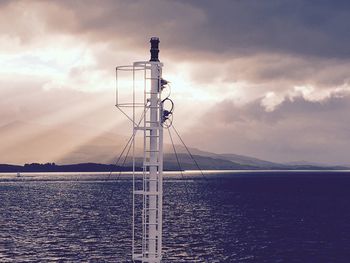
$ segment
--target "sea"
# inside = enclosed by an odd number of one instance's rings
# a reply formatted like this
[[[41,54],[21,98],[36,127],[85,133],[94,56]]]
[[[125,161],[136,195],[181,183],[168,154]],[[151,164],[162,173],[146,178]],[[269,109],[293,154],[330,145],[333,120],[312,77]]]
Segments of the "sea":
[[[321,263],[350,262],[350,171],[205,171],[204,174],[194,171],[181,174],[177,172],[166,173],[164,177],[163,262],[284,262]],[[0,174],[0,262],[131,262],[132,181],[130,174],[80,173],[45,173],[27,174]]]

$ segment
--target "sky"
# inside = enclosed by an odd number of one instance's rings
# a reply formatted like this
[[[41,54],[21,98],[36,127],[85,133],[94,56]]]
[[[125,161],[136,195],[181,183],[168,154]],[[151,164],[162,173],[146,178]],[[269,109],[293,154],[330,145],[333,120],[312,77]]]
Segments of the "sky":
[[[115,67],[149,59],[149,37],[156,36],[160,38],[160,59],[164,63],[163,77],[171,82],[172,90],[171,96],[175,103],[174,124],[190,146],[217,153],[237,153],[276,162],[306,161],[331,164],[350,164],[350,121],[348,117],[350,108],[350,3],[346,1],[257,0],[175,1],[89,1],[11,1],[1,0],[0,5],[0,150],[0,163],[14,163],[56,161],[108,134],[108,143],[116,133],[116,148],[120,146],[130,131],[130,124],[115,107]]]

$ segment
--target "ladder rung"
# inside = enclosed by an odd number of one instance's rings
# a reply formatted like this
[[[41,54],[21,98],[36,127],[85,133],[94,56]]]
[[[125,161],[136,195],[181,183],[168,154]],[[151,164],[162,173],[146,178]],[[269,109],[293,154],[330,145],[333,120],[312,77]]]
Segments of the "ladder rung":
[[[144,127],[138,126],[140,127],[135,127],[135,130],[156,130],[161,128],[161,126],[149,127]]]
[[[160,262],[161,258],[159,257],[145,257],[147,256],[143,257],[142,256],[139,258],[134,258],[134,260],[142,261],[143,263]]]
[[[158,208],[143,208],[143,210],[158,210]]]
[[[152,192],[150,191],[137,190],[133,192],[135,193],[134,194],[150,195],[159,195],[159,192],[153,191]]]
[[[143,223],[143,227],[146,228],[148,227],[146,226],[153,226],[157,229],[158,229],[158,227],[156,227],[160,224],[156,223]],[[159,230],[156,230],[156,232],[157,231]]]
[[[160,106],[146,106],[146,108],[160,108]]]
[[[159,254],[157,252],[153,253],[149,252],[150,251],[146,251],[142,254],[145,256],[150,256],[148,255],[156,256]],[[147,257],[147,259],[150,259],[150,257]]]
[[[142,223],[145,225],[158,225],[158,223]]]
[[[143,165],[146,166],[158,166],[161,164],[158,162],[144,162]]]
[[[159,152],[159,150],[145,150],[145,152]]]

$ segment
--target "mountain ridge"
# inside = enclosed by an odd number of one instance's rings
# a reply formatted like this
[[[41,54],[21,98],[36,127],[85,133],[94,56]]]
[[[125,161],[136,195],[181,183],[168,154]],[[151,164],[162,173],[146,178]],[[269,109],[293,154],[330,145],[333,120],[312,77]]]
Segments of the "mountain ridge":
[[[210,157],[196,155],[192,155],[195,160],[195,162],[186,155],[181,153],[176,156],[173,154],[164,154],[164,170],[167,171],[192,170],[198,170],[198,166],[202,170],[283,170],[345,170],[349,169],[348,167],[338,166],[322,166],[302,165],[276,166],[268,168],[264,167],[244,165],[227,160],[217,159]],[[89,162],[85,163],[69,164],[62,164],[48,163],[42,164],[38,163],[34,163],[22,165],[8,164],[0,164],[0,173],[36,172],[103,172],[132,171],[132,159],[129,157],[123,165],[117,164],[105,164]],[[142,158],[136,158],[136,163],[135,171],[142,171]]]
[[[109,165],[115,163],[116,159],[127,140],[127,137],[118,135],[117,130],[105,130],[98,132],[94,130],[88,130],[81,126],[68,125],[63,128],[49,125],[45,125],[39,126],[33,123],[15,121],[4,125],[0,127],[0,136],[4,139],[1,141],[0,154],[0,163],[6,164],[11,163],[23,164],[26,163],[40,163],[44,164],[52,162],[61,165],[66,165],[90,163]],[[317,164],[304,161],[300,162],[282,163],[277,163],[253,157],[231,153],[215,153],[189,147],[191,154],[195,156],[197,162],[202,169],[263,169],[267,170],[272,169],[279,169],[283,170],[292,169],[347,169],[346,165],[340,166]],[[198,169],[188,153],[187,148],[181,145],[175,145],[176,150],[181,163],[181,169]],[[179,170],[177,159],[173,152],[173,146],[170,144],[164,144],[164,169]],[[136,148],[137,162],[138,167],[142,166],[141,157],[143,154],[141,148]],[[132,166],[132,159],[129,157],[125,159],[125,166]]]

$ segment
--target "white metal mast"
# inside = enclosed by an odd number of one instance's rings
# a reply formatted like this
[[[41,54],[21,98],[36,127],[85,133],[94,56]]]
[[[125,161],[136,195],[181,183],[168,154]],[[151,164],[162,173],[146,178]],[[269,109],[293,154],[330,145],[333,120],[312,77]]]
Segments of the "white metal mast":
[[[133,219],[132,256],[134,262],[140,262],[157,263],[161,262],[162,254],[162,227],[163,169],[163,125],[164,118],[161,94],[163,87],[167,82],[162,79],[162,64],[159,60],[158,56],[159,52],[159,39],[153,36],[150,41],[151,45],[151,61],[134,62],[132,66],[121,66],[117,67],[117,101],[116,106],[133,122],[133,138],[132,142],[133,150]],[[132,103],[120,103],[118,92],[118,71],[132,71],[133,75],[133,96]],[[138,148],[143,148],[142,181],[137,177],[136,168],[135,146],[136,142],[135,136],[138,130],[143,134],[143,145]],[[141,72],[143,72],[144,91],[142,103],[137,103],[135,99],[135,74]],[[143,108],[142,120],[138,123],[135,119],[135,107]],[[131,107],[133,112],[131,117],[126,114],[122,109],[124,107]]]
[[[159,49],[159,39],[154,37],[149,41],[151,42],[150,77],[150,90],[146,92],[146,96],[144,116],[144,126],[142,127],[144,134],[144,147],[143,170],[143,191],[134,193],[143,195],[143,217],[142,255],[134,254],[134,260],[138,260],[142,262],[156,263],[161,261],[162,239],[162,187],[163,165],[163,137],[162,116],[161,85],[162,65],[159,61],[158,57]]]

